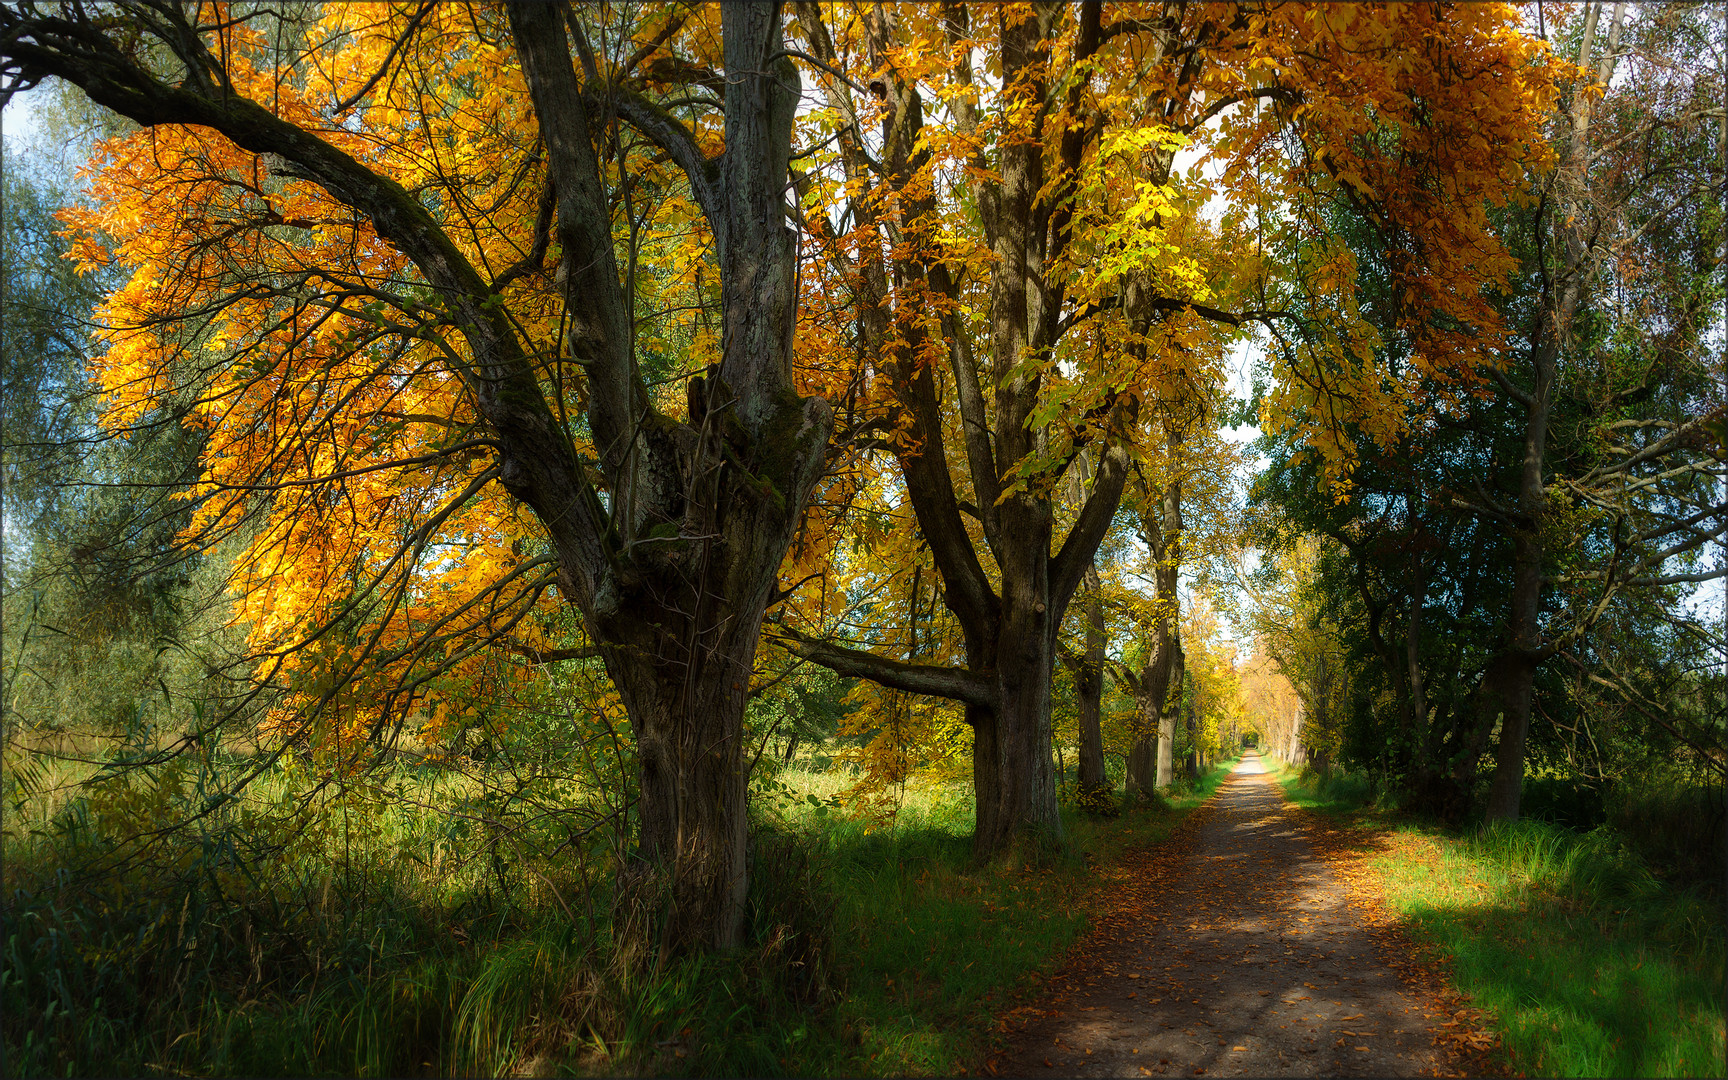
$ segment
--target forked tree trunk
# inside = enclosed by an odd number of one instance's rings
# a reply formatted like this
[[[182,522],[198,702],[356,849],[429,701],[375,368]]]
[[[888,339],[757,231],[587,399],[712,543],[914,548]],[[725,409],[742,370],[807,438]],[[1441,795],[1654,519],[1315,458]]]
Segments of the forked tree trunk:
[[[593,629],[635,732],[640,776],[638,857],[622,874],[623,899],[646,907],[635,915],[661,920],[657,932],[662,946],[730,948],[740,943],[747,885],[746,864],[748,763],[743,748],[743,713],[763,616],[797,520],[787,507],[801,507],[815,480],[828,431],[803,414],[802,403],[790,403],[785,422],[804,436],[786,444],[794,453],[740,481],[723,478],[708,537],[675,566],[656,565],[625,588],[615,617],[598,619]],[[781,504],[754,486],[765,476],[779,480],[794,497]]]
[[[598,587],[572,589],[633,724],[640,772],[638,857],[620,873],[625,917],[656,922],[661,949],[731,948],[741,941],[746,890],[747,768],[742,742],[744,706],[764,612],[804,506],[821,468],[832,419],[825,402],[797,397],[791,376],[796,305],[796,239],[784,220],[784,197],[800,78],[784,49],[778,4],[727,4],[720,20],[727,81],[724,155],[705,159],[643,101],[615,88],[615,107],[647,129],[684,168],[716,238],[723,334],[720,361],[687,384],[687,419],[680,423],[653,411],[625,343],[630,339],[603,200],[597,193],[587,98],[577,84],[557,9],[518,2],[509,11],[551,165],[564,258],[570,356],[602,358],[629,372],[608,381],[594,376],[589,418],[612,495],[606,556]],[[569,526],[541,514],[555,539]]]

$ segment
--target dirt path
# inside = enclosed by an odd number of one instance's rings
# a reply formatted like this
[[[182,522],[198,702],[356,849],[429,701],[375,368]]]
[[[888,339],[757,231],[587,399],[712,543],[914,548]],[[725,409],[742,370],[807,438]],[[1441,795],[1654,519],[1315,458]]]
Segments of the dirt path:
[[[1434,1044],[1438,1002],[1405,984],[1371,927],[1347,902],[1347,891],[1252,752],[1184,828],[1187,844],[1176,838],[1122,864],[1092,936],[1052,980],[1053,990],[988,1067],[1000,1075],[1410,1076],[1432,1074],[1446,1064]]]

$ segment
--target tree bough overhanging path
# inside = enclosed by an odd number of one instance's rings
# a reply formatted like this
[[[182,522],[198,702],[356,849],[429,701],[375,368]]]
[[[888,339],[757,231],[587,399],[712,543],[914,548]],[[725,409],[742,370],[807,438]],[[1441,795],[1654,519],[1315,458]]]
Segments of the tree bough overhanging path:
[[[1052,990],[1014,1034],[1005,1053],[986,1062],[985,1071],[1001,1075],[1413,1076],[1456,1073],[1459,1026],[1426,980],[1409,978],[1416,967],[1361,909],[1301,811],[1287,803],[1252,751],[1215,795],[1170,841],[1132,855],[1117,869],[1094,934],[1052,980]]]

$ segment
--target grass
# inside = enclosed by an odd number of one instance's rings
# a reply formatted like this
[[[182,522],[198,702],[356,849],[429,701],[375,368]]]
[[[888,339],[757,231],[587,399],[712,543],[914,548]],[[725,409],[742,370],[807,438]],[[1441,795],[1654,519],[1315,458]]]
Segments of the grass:
[[[1492,1019],[1515,1069],[1543,1076],[1720,1076],[1728,1073],[1724,1055],[1724,937],[1719,898],[1666,884],[1610,828],[1581,832],[1538,820],[1453,834],[1375,806],[1377,790],[1361,777],[1330,781],[1284,768],[1279,778],[1292,802],[1323,812],[1351,815],[1350,824],[1390,834],[1385,851],[1369,861],[1390,906],[1401,915],[1406,931],[1446,965],[1454,986]]]
[[[558,861],[518,854],[500,865],[496,838],[460,827],[450,808],[475,802],[475,787],[461,776],[406,772],[328,802],[301,802],[306,785],[288,773],[260,781],[242,802],[209,817],[209,827],[93,877],[71,877],[67,868],[106,849],[105,830],[136,831],[202,791],[196,770],[91,794],[55,782],[53,800],[9,817],[0,922],[0,1048],[6,1075],[423,1075],[527,1073],[539,1075],[941,1075],[967,1068],[984,1051],[995,1017],[1036,987],[1083,931],[1093,863],[1108,861],[1129,845],[1160,840],[1223,779],[1224,765],[1165,802],[1106,820],[1065,813],[1068,845],[1043,859],[975,867],[970,854],[971,808],[951,791],[913,790],[892,825],[873,829],[826,802],[842,781],[829,771],[782,772],[783,798],[761,806],[754,839],[749,944],[733,953],[643,966],[613,948],[603,872],[583,882]]]

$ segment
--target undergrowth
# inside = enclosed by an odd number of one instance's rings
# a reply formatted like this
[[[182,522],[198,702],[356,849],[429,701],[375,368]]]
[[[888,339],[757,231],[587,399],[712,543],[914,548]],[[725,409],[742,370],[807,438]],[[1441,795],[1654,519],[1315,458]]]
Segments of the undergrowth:
[[[1222,765],[1199,781],[1111,820],[1065,811],[1068,842],[1059,852],[976,867],[970,854],[971,806],[951,792],[923,792],[878,827],[837,811],[828,774],[781,774],[786,799],[762,801],[754,827],[747,944],[729,954],[635,963],[615,946],[604,876],[512,861],[452,823],[450,794],[355,804],[319,817],[285,785],[257,789],[280,813],[213,814],[204,833],[169,837],[146,857],[115,860],[87,799],[56,805],[53,828],[9,829],[0,925],[0,1022],[6,1075],[604,1075],[929,1075],[953,1073],[975,1059],[995,1016],[1052,969],[1083,929],[1092,865],[1163,836],[1222,781]],[[119,794],[131,829],[175,794],[157,786]]]
[[[1604,825],[1584,832],[1539,819],[1452,833],[1388,810],[1385,794],[1364,777],[1321,777],[1284,768],[1279,778],[1292,802],[1325,812],[1353,812],[1352,824],[1390,832],[1399,842],[1371,861],[1388,903],[1402,916],[1406,930],[1446,964],[1455,986],[1493,1019],[1514,1067],[1533,1076],[1720,1076],[1728,1073],[1724,1055],[1724,931],[1718,896],[1662,881],[1620,832]]]

